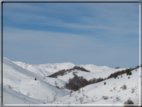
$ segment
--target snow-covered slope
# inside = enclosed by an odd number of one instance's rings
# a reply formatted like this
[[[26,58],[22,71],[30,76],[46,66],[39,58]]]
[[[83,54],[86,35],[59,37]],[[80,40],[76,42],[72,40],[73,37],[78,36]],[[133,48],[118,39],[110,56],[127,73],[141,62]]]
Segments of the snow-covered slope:
[[[63,63],[46,64],[34,65],[22,62],[14,61],[12,61],[16,64],[21,67],[37,74],[46,77],[44,76],[48,76],[54,73],[59,71],[60,70],[73,68],[76,65],[74,64],[69,62]],[[97,66],[92,64],[89,64],[85,65],[77,65],[84,68],[90,71],[90,73],[86,72],[83,72],[77,71],[77,75],[85,77],[88,80],[93,78],[97,78],[101,77],[104,78],[108,76],[112,73],[118,71],[126,69],[124,68],[118,68],[120,69],[111,68],[107,66]],[[58,78],[66,82],[68,81],[68,79],[73,77],[72,72],[64,76],[61,76]]]
[[[57,78],[47,77],[49,75],[63,69],[69,69],[74,67],[75,65],[71,63],[66,63],[46,64],[34,65],[28,64],[21,62],[11,61],[7,58],[3,58],[3,72],[4,94],[4,103],[7,104],[44,104],[42,103],[51,104],[81,104],[79,103],[86,104],[122,104],[122,106],[124,102],[130,98],[134,103],[134,104],[138,104],[139,102],[139,73],[141,68],[132,71],[132,75],[128,76],[124,74],[118,78],[115,79],[113,78],[108,79],[104,81],[88,85],[87,85],[79,90],[81,91],[74,91],[70,95],[70,90],[66,89],[63,88],[66,83],[69,79],[74,77],[73,73],[74,71],[76,75],[81,76],[89,80],[93,78],[103,78],[107,77],[112,73],[123,70],[126,68],[121,68],[117,69],[113,68],[110,68],[106,66],[98,66],[90,64],[86,65],[78,65],[86,69],[91,71],[92,72],[87,72],[79,70],[74,70],[70,72],[65,73],[65,75],[60,76],[62,75],[57,76]],[[126,89],[124,89],[124,85],[126,85]],[[106,84],[103,83],[106,82]]]
[[[51,73],[43,69],[42,70],[35,65],[30,64],[22,62],[14,62],[13,60],[14,63],[23,68],[35,73],[42,76],[46,76],[51,74]]]
[[[119,79],[115,79],[113,78],[97,83],[89,85],[86,86],[80,89],[80,91],[74,92],[70,95],[68,95],[52,103],[57,104],[57,103],[68,104],[80,104],[82,98],[82,104],[112,104],[110,105],[117,104],[122,104],[122,106],[124,102],[130,98],[134,103],[135,104],[139,104],[139,85],[139,72],[140,68],[136,70],[134,70],[132,71],[132,75],[130,76],[125,75],[127,74],[123,74],[122,77],[118,75]],[[124,86],[122,85],[126,85],[126,89],[120,88]],[[104,82],[106,82],[106,85],[104,85]],[[129,79],[127,78],[130,77]],[[102,97],[105,96],[107,97]]]
[[[99,72],[112,70],[115,68],[111,68],[107,66],[97,66],[92,64],[89,64],[85,65],[78,65],[86,69],[91,71],[92,72]]]
[[[59,89],[54,86],[48,82],[50,82],[50,78],[47,82],[46,78],[43,78],[43,77],[32,72],[22,68],[23,67],[18,66],[11,61],[5,58],[3,60],[3,80],[4,86],[8,87],[13,90],[23,94],[32,98],[38,99],[43,101],[47,103],[48,101],[52,101],[54,99],[54,95],[56,95],[57,98],[63,97],[63,96],[68,94],[68,92],[67,91],[63,89]],[[47,98],[48,96],[48,100]],[[14,103],[16,103],[15,101]]]
[[[17,61],[13,61],[14,63],[23,68],[35,73],[40,75],[43,76],[47,76],[60,70],[65,69],[69,69],[75,66],[74,64],[68,62],[64,63],[56,63],[52,64],[48,63],[50,64],[45,64],[35,65],[22,62]]]
[[[3,86],[3,98],[4,104],[16,104],[14,103],[19,104],[40,104],[45,103],[39,100],[37,100],[33,98],[31,98],[25,95],[20,93],[8,88],[9,87]],[[1,85],[0,87],[1,89]]]
[[[68,82],[69,79],[74,77],[73,72],[76,72],[76,75],[80,76],[81,78],[81,76],[88,80],[89,80],[93,78],[105,78],[109,76],[110,74],[118,71],[124,70],[127,68],[118,68],[120,69],[109,68],[108,70],[104,69],[106,70],[103,70],[104,67],[97,67],[96,71],[98,72],[86,72],[79,70],[74,70],[71,72],[67,73],[64,75],[63,76],[59,75],[60,76],[56,77],[66,82]],[[92,69],[91,66],[90,69]],[[100,70],[97,69],[100,68]]]

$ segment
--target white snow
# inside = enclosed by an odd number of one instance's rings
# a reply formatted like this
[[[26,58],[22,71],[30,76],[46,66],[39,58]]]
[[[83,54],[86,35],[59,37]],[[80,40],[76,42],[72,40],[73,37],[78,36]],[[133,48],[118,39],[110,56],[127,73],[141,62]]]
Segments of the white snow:
[[[68,95],[54,102],[56,104],[61,102],[65,104],[71,103],[69,104],[80,104],[80,102],[79,98],[82,97],[83,99],[83,104],[116,104],[122,104],[127,100],[130,98],[135,104],[139,104],[139,69],[136,70],[138,71],[134,70],[132,71],[132,75],[131,75],[129,80],[128,77],[126,74],[124,74],[121,76],[123,77],[119,76],[118,75],[119,79],[115,79],[113,78],[97,83],[89,85],[86,86],[80,89],[81,92],[79,94],[79,91],[72,93],[72,96]],[[125,84],[127,87],[126,91],[120,88]],[[102,99],[102,96],[106,96],[109,98],[106,100]],[[132,92],[132,87],[134,90],[133,94]],[[120,100],[117,101],[117,96]],[[76,102],[76,95],[78,99]],[[104,85],[104,82],[106,82],[106,85]]]
[[[11,61],[7,59],[4,58],[3,63],[3,82],[4,86],[9,87],[13,90],[23,94],[32,98],[38,99],[43,101],[47,103],[48,101],[52,101],[55,94],[57,94],[57,98],[63,97],[63,96],[68,94],[68,92],[67,91],[63,89],[59,89],[52,85],[52,82],[50,85],[50,80],[52,79],[47,79],[47,80],[43,78],[43,77],[32,72],[22,68],[19,66],[18,66]],[[61,80],[60,82],[59,80],[58,84],[62,84]],[[34,79],[36,78],[37,80]],[[47,98],[48,96],[48,100]]]
[[[111,78],[106,80],[98,83],[88,85],[80,89],[80,93],[79,91],[73,91],[73,92],[70,97],[70,90],[66,89],[63,88],[66,82],[68,82],[69,78],[73,78],[73,72],[76,72],[76,75],[81,76],[87,79],[88,80],[94,78],[99,78],[99,77],[103,78],[107,77],[112,73],[126,69],[127,68],[120,68],[118,69],[112,68],[105,66],[98,66],[90,64],[86,65],[78,65],[88,70],[90,70],[90,72],[86,72],[78,70],[75,70],[62,76],[58,76],[57,78],[46,77],[49,75],[63,69],[69,69],[74,67],[75,65],[71,63],[66,63],[44,64],[36,65],[28,64],[23,62],[11,61],[7,58],[3,58],[3,95],[4,104],[45,104],[43,103],[50,104],[65,104],[69,105],[76,104],[81,104],[81,100],[82,100],[82,104],[95,104],[93,105],[100,104],[108,104],[113,105],[118,104],[123,105],[124,102],[130,98],[134,103],[135,104],[139,104],[139,78],[141,78],[139,75],[141,68],[132,71],[132,74],[128,80],[128,75],[124,74],[117,79]],[[125,91],[121,88],[124,84],[128,87]],[[106,96],[109,98],[105,100],[101,97]],[[104,85],[104,82],[106,82],[106,85]],[[58,86],[59,88],[55,87]]]
[[[86,69],[91,71],[92,72],[99,72],[106,71],[114,69],[107,66],[97,66],[92,64],[89,64],[85,65],[78,65]]]
[[[121,68],[117,69],[111,68],[109,70],[99,70],[101,71],[95,72],[86,72],[78,70],[75,70],[66,74],[62,76],[60,76],[56,77],[66,82],[68,82],[69,79],[74,77],[73,74],[73,72],[76,72],[76,75],[81,76],[88,80],[92,79],[93,78],[105,78],[109,76],[110,74],[118,71],[124,70],[127,68]],[[105,67],[102,68],[103,69]],[[100,68],[101,69],[101,66]]]
[[[64,63],[59,63],[49,64],[51,63],[45,64],[35,65],[22,62],[18,61],[13,61],[14,63],[23,68],[35,73],[38,74],[42,76],[47,76],[60,70],[65,69],[69,69],[75,66],[74,64],[68,62]]]
[[[8,88],[9,87],[3,86],[3,98],[4,104],[16,104],[14,103],[19,104],[39,104],[44,103],[42,101],[32,98],[29,97],[20,93]]]

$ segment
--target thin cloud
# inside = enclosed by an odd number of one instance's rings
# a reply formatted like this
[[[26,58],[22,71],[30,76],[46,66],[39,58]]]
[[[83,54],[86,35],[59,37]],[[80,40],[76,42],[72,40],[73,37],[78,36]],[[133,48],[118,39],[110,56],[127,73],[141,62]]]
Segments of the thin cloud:
[[[71,4],[56,4],[52,5],[42,4],[36,5],[32,4],[25,4],[25,10],[23,4],[16,6],[15,4],[10,7],[5,7],[4,16],[4,55],[11,57],[10,59],[15,60],[17,59],[22,61],[33,63],[47,63],[47,59],[50,62],[62,62],[69,61],[77,64],[90,63],[98,65],[108,65],[109,62],[112,66],[116,66],[120,65],[125,66],[131,66],[137,64],[138,54],[138,7],[131,7],[133,6],[137,6],[137,4],[112,4],[75,4]],[[135,60],[130,63],[129,59]],[[124,61],[122,65],[122,60]],[[116,61],[116,64],[113,62]]]
[[[138,10],[136,11],[136,9],[130,8],[131,4],[116,4],[112,5],[108,4],[102,4],[96,5],[95,3],[93,4],[78,4],[80,5],[74,4],[65,4],[62,6],[58,4],[56,4],[52,6],[46,4],[45,3],[41,9],[42,5],[38,6],[38,5],[33,6],[35,5],[26,4],[25,7],[25,11],[21,13],[20,11],[16,11],[12,12],[8,11],[4,12],[4,15],[6,15],[6,17],[11,16],[8,18],[18,24],[21,22],[21,24],[32,24],[36,26],[40,25],[41,26],[45,26],[58,27],[71,29],[78,30],[93,31],[100,30],[109,32],[112,35],[116,34],[121,35],[127,35],[132,33],[134,34],[138,34],[138,14]],[[22,4],[16,6],[15,4],[11,6],[10,10],[15,9],[20,10],[24,10],[24,5]],[[74,18],[73,22],[68,22],[65,18],[64,20],[65,16],[68,17],[72,17]],[[56,18],[53,14],[59,14]],[[82,10],[78,10],[79,8],[84,9]],[[49,7],[46,9],[45,5]],[[91,18],[90,17],[86,15],[91,15]],[[47,14],[52,14],[50,15],[45,15]],[[57,17],[60,15],[62,17]],[[28,12],[26,11],[29,10]],[[137,13],[133,13],[136,12],[137,12]],[[40,14],[43,13],[45,14]]]
[[[98,39],[95,37],[91,36],[71,34],[67,33],[53,32],[47,32],[30,30],[26,30],[14,28],[5,28],[4,31],[4,56],[10,56],[15,60],[23,60],[27,62],[35,64],[35,62],[40,63],[47,63],[47,58],[50,63],[61,62],[72,62],[76,64],[83,64],[92,63],[98,65],[108,65],[108,63],[112,64],[112,66],[116,66],[116,65],[112,63],[115,59],[118,63],[120,59],[124,59],[125,60],[120,66],[126,66],[131,65],[131,67],[134,63],[130,62],[132,63],[127,64],[127,59],[128,61],[130,57],[134,62],[138,59],[138,55],[134,57],[132,57],[133,55],[138,53],[138,48],[129,46],[129,47],[121,43],[119,45],[120,39],[116,40],[119,42],[115,43],[108,43]],[[138,41],[134,41],[133,39],[128,39],[131,40],[127,45],[131,45],[130,42],[136,42],[137,46],[138,45]],[[44,60],[40,60],[44,58],[42,57],[46,58]],[[27,59],[22,59],[22,58],[26,58]],[[133,54],[129,54],[129,53],[133,53]],[[124,38],[127,39],[129,38]]]

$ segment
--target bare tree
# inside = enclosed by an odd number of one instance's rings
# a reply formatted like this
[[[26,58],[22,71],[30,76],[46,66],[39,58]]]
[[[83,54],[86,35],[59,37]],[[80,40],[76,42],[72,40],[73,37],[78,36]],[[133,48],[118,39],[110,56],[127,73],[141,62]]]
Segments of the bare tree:
[[[55,80],[55,86],[58,86],[58,84]]]
[[[131,90],[131,93],[134,93],[135,89],[133,87]]]
[[[52,94],[54,95],[53,100],[54,101],[56,101],[56,94]]]
[[[118,97],[116,97],[116,101],[119,101],[121,99]]]
[[[27,94],[28,98],[30,95],[29,91]]]
[[[83,97],[80,97],[81,98],[79,98],[81,105],[83,101]]]
[[[108,98],[108,96],[102,96],[102,99],[107,100]]]
[[[125,84],[121,87],[119,87],[123,90],[126,90],[127,88],[127,86]]]
[[[9,87],[7,88],[12,89],[12,86],[10,85],[7,86]]]
[[[72,94],[72,91],[70,91],[70,98]]]

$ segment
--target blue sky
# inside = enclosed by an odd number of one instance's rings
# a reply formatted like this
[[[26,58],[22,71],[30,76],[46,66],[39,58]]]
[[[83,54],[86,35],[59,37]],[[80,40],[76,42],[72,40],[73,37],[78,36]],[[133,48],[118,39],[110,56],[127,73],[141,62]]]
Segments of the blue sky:
[[[4,35],[3,43],[3,56],[15,61],[20,61],[29,63],[33,64],[54,63],[67,62],[71,62],[78,65],[81,64],[93,64],[101,66],[106,65],[112,67],[120,66],[121,67],[134,67],[139,64],[139,3],[22,3],[4,3],[3,10],[3,25],[4,23],[3,30],[4,28],[3,37]]]

